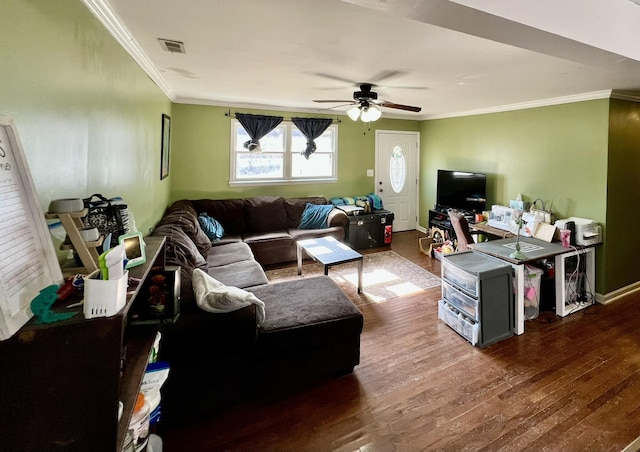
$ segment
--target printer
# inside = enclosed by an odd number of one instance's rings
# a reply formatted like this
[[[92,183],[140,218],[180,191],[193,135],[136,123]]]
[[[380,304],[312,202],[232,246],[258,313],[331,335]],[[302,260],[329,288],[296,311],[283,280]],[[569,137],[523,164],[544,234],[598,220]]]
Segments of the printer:
[[[592,220],[575,217],[571,217],[555,221],[555,226],[559,229],[568,229],[567,225],[572,222],[575,226],[575,244],[585,246],[594,245],[602,242],[602,233],[601,226]]]

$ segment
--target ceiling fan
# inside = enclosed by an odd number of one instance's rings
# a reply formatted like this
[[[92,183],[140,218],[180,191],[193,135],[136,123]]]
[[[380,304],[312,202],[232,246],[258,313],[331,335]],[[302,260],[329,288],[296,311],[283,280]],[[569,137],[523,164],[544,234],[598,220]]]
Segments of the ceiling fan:
[[[371,83],[361,83],[359,86],[360,90],[353,93],[353,100],[313,100],[314,102],[323,103],[340,103],[344,104],[331,108],[336,108],[345,105],[354,105],[347,112],[350,118],[355,121],[359,118],[364,122],[374,121],[380,118],[381,112],[378,107],[383,107],[397,109],[414,112],[421,112],[421,107],[412,106],[399,104],[380,99],[378,99],[378,94],[372,90],[374,85]]]

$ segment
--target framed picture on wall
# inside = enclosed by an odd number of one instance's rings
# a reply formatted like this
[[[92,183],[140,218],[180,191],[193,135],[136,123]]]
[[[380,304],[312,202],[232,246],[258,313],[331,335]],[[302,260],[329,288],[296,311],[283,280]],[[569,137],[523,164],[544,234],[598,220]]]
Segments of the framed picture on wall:
[[[162,128],[161,151],[161,171],[160,176],[161,180],[166,178],[169,173],[170,149],[170,139],[171,119],[168,115],[164,114],[162,116]]]

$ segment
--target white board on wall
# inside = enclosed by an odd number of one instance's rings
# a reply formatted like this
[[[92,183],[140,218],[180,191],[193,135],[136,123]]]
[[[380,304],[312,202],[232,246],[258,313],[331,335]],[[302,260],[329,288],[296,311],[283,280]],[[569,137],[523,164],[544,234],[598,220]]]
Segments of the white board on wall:
[[[31,301],[41,290],[50,285],[62,283],[62,275],[45,219],[37,200],[35,188],[18,134],[10,117],[0,116],[0,341],[10,337],[24,325],[33,315],[30,308]]]

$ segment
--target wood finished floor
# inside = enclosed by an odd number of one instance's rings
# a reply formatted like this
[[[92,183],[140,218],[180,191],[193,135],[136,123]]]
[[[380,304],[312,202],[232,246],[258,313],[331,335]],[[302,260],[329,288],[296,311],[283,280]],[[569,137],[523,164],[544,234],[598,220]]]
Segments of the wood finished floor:
[[[526,324],[526,333],[481,349],[472,346],[437,318],[437,303],[441,290],[435,287],[422,294],[361,307],[366,324],[361,339],[361,362],[352,375],[339,378],[284,396],[267,395],[262,399],[231,408],[209,419],[178,429],[161,431],[165,451],[372,451],[620,451],[640,436],[640,295],[635,295],[609,305],[596,305],[563,318],[547,312]],[[417,238],[423,234],[412,231],[393,234],[392,249],[427,270],[440,275],[439,263],[419,253]]]

